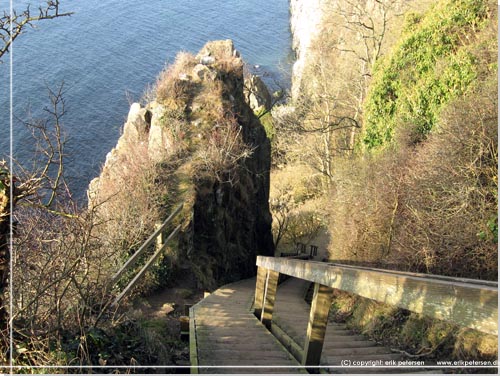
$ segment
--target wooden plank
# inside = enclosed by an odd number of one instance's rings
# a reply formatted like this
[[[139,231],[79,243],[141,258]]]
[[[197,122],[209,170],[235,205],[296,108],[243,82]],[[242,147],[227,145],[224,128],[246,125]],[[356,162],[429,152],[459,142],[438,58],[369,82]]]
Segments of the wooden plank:
[[[215,349],[226,348],[229,346],[236,349],[244,349],[250,346],[254,348],[262,349],[260,351],[265,351],[270,349],[274,349],[276,346],[275,344],[269,342],[269,338],[265,337],[260,337],[256,338],[250,343],[246,343],[247,338],[243,338],[240,336],[223,335],[221,336],[212,336],[204,338],[198,338],[197,343],[200,348],[206,348]]]
[[[198,335],[199,333],[198,339],[199,341],[207,339],[206,335],[211,336],[211,340],[215,341],[219,341],[220,338],[225,339],[229,342],[236,343],[242,340],[239,340],[240,331],[234,328],[214,327],[201,327],[196,324],[196,328]],[[262,324],[255,318],[255,320],[259,325],[259,327],[249,328],[241,327],[240,329],[246,333],[251,334],[256,332],[260,332],[262,328]]]
[[[189,360],[191,364],[191,369],[190,374],[198,374],[198,346],[196,338],[195,323],[195,319],[196,315],[193,306],[189,310]]]
[[[163,231],[160,231],[156,237],[156,241],[155,250],[156,250],[160,249],[163,245],[164,244],[164,240],[165,234],[164,235]],[[160,228],[164,228],[164,224],[160,223],[156,223],[155,226],[155,234]]]
[[[129,269],[135,265],[139,259],[139,256],[141,256],[155,240],[157,237],[181,210],[184,204],[180,204],[164,222],[156,230],[141,246],[127,261],[122,267],[112,278],[110,284],[112,285],[116,284],[121,277],[125,271]]]
[[[303,347],[298,343],[284,330],[274,323],[272,324],[271,331],[272,333],[294,357],[296,360],[301,361],[303,354]]]
[[[329,263],[330,265],[343,267],[348,268],[367,270],[384,272],[391,274],[397,274],[407,276],[413,276],[425,278],[429,278],[453,282],[466,283],[474,284],[482,286],[498,287],[498,282],[494,281],[481,280],[466,278],[454,277],[446,276],[431,274],[418,273],[414,272],[410,272],[395,270],[384,269],[362,266],[358,266],[336,263]]]
[[[264,304],[261,321],[269,330],[271,326],[275,300],[278,283],[279,273],[275,271],[268,270],[264,297]]]
[[[190,374],[198,374],[198,360],[197,347],[198,347],[196,334],[195,327],[196,322],[195,319],[195,311],[194,307],[189,308],[190,326],[189,344],[190,352],[190,361],[191,365]]]
[[[273,333],[292,354],[297,359],[302,360],[305,334],[308,322],[304,318],[304,311],[308,316],[310,310],[301,293],[301,286],[309,284],[303,280],[292,278],[282,284],[275,305],[274,323],[271,329]],[[364,356],[375,360],[379,357],[393,357],[394,353],[386,347],[378,346],[374,341],[352,341],[350,337],[336,335],[340,332],[349,332],[345,324],[329,322],[326,330],[321,360],[320,369],[307,367],[312,373],[320,371],[320,373],[362,373],[373,372],[373,369],[363,368],[329,368],[329,358],[334,360],[338,357],[354,360]],[[389,373],[392,369],[377,368],[375,373]],[[288,330],[291,328],[298,329],[298,332]],[[332,337],[341,341],[331,341]],[[414,369],[405,372],[413,373]],[[362,339],[365,337],[355,336]],[[398,374],[400,369],[396,369]]]
[[[327,336],[327,340],[325,340],[325,344],[324,345],[325,349],[328,348],[336,348],[340,347],[348,349],[355,348],[368,347],[373,346],[377,346],[376,342],[370,340],[362,339],[351,340],[347,341],[344,339],[340,341],[330,341],[328,337]]]
[[[209,297],[199,302],[191,308],[190,316],[195,318],[195,333],[190,336],[197,339],[195,341],[197,358],[191,357],[192,367],[197,369],[199,373],[213,373],[220,370],[232,373],[238,372],[255,373],[256,368],[241,368],[242,365],[247,366],[253,365],[258,366],[274,367],[284,366],[297,368],[283,368],[280,372],[302,372],[299,364],[253,314],[250,308],[253,298],[256,281],[252,279],[227,285],[216,291]],[[210,366],[232,366],[229,368],[204,368]],[[224,318],[219,317],[216,312],[224,314]],[[259,368],[257,372],[264,372],[264,368]],[[212,324],[211,319],[216,319]],[[234,321],[230,315],[234,315]]]
[[[316,283],[315,282],[314,291],[307,332],[302,360],[302,364],[306,366],[316,366],[320,364],[321,357],[328,319],[328,315],[333,298],[333,288]]]
[[[230,344],[230,349],[233,351],[239,351],[244,353],[249,352],[264,352],[276,350],[276,344],[271,343],[267,340],[259,340],[259,339],[249,342],[247,338],[242,338],[238,337],[238,341],[232,341]],[[197,341],[200,347],[209,347],[213,351],[220,351],[227,350],[229,341],[228,343],[219,341],[215,341],[211,339],[206,339],[201,341]]]
[[[253,375],[258,373],[259,374],[285,374],[308,373],[303,370],[299,368],[285,368],[275,367],[268,365],[270,367],[262,367],[256,368],[251,366],[243,368],[234,367],[222,368],[215,367],[211,368],[206,368],[207,373],[215,375],[218,374],[249,374]]]
[[[289,354],[280,350],[279,348],[276,347],[263,351],[259,349],[255,349],[252,351],[240,351],[232,349],[212,349],[201,357],[200,355],[200,361],[207,365],[212,358],[218,362],[213,365],[220,365],[221,359],[222,359],[237,366],[245,363],[245,361],[260,361],[261,364],[265,364],[265,361],[270,360],[290,360],[291,358]]]
[[[221,326],[226,327],[229,325],[233,325],[233,326],[237,325],[240,326],[244,324],[252,322],[253,324],[255,318],[250,317],[244,318],[240,318],[234,319],[230,317],[227,317],[226,320],[220,320],[216,319],[212,321],[209,317],[204,317],[203,319],[199,319],[197,325],[198,326]]]
[[[352,293],[387,304],[392,305],[429,316],[433,318],[450,322],[462,327],[467,327],[498,336],[498,288],[489,285],[438,279],[431,276],[426,277],[376,270],[371,270],[348,267],[342,267],[325,263],[258,256],[256,265],[281,273]]]

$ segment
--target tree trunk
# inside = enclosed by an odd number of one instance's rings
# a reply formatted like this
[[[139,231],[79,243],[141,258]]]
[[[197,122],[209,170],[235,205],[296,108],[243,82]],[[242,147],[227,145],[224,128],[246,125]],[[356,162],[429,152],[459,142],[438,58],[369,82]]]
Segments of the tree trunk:
[[[9,244],[10,222],[10,191],[6,181],[4,180],[0,180],[0,255],[0,331],[3,331],[7,329],[7,313],[4,296],[7,286],[7,281],[9,273]]]

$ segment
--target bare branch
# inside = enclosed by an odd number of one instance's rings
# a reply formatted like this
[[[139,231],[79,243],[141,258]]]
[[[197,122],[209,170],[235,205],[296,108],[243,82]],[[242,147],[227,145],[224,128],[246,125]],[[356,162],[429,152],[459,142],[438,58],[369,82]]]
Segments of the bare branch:
[[[35,27],[34,23],[45,20],[68,16],[72,15],[74,12],[68,12],[60,13],[60,4],[59,0],[48,0],[46,5],[38,7],[38,15],[33,15],[29,4],[21,14],[15,11],[11,14],[4,11],[3,15],[0,19],[0,38],[3,42],[3,44],[0,48],[0,62],[1,64],[3,55],[7,53],[14,40],[22,34],[24,33],[27,26]]]

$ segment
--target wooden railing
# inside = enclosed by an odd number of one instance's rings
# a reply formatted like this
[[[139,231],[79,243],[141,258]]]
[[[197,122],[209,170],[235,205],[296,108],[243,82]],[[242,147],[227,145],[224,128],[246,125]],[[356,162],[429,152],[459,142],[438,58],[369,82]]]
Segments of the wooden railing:
[[[291,252],[282,252],[280,253],[280,257],[288,257],[302,255],[307,255],[307,244],[303,243],[296,243],[295,251]],[[318,254],[318,246],[314,245],[310,245],[310,247],[309,256],[312,258]]]
[[[311,256],[307,254],[289,253],[282,253],[284,252],[280,253],[280,257],[282,257],[294,259],[299,259],[308,260],[312,257]]]
[[[135,266],[139,260],[146,252],[155,241],[158,244],[161,243],[157,248],[155,253],[150,258],[147,262],[129,283],[114,300],[113,305],[118,304],[121,299],[136,285],[139,280],[151,267],[167,247],[168,243],[178,232],[181,226],[179,225],[173,229],[165,240],[163,240],[163,233],[168,225],[180,212],[184,204],[180,204],[172,213],[155,231],[141,246],[126,262],[115,275],[111,279],[110,287],[114,286],[121,278],[125,272]],[[161,240],[159,243],[157,239]]]
[[[333,289],[338,289],[380,302],[402,308],[464,327],[475,329],[485,333],[498,335],[498,284],[495,282],[376,269],[364,268],[286,258],[280,258],[257,256],[258,269],[254,307],[255,315],[269,328],[271,324],[278,279],[280,273],[309,281],[314,283],[314,292],[306,337],[301,360],[303,365],[315,366],[319,365],[327,323],[329,310],[333,300]]]

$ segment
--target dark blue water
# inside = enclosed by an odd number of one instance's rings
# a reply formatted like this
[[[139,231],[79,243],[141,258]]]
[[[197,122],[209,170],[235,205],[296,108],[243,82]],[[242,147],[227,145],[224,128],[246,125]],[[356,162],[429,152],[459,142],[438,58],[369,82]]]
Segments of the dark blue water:
[[[139,100],[148,84],[153,84],[158,73],[182,50],[196,53],[208,40],[231,38],[247,63],[260,66],[259,70],[269,82],[275,79],[288,83],[286,72],[290,71],[291,41],[289,26],[288,0],[199,0],[151,0],[143,1],[121,0],[87,0],[83,1],[64,1],[62,10],[75,12],[73,16],[39,22],[36,29],[30,29],[16,41],[12,55],[14,60],[14,117],[14,155],[29,166],[33,144],[20,120],[26,120],[28,106],[35,117],[43,115],[43,108],[48,105],[47,86],[55,90],[64,81],[67,114],[62,118],[68,141],[67,176],[76,198],[83,199],[89,181],[98,174],[107,154],[115,145],[128,112],[130,100]],[[0,66],[0,157],[8,154],[8,133],[9,125],[8,98],[9,56]]]

